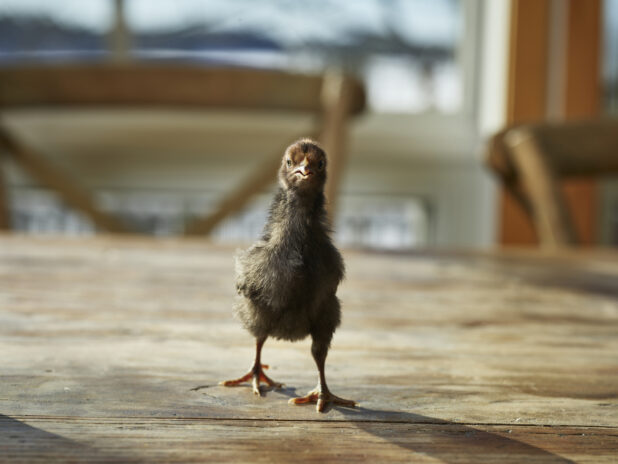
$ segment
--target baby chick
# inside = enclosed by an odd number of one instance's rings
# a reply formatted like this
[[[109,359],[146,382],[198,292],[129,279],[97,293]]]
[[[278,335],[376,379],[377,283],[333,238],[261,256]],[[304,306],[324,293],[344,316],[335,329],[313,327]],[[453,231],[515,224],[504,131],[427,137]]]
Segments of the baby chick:
[[[239,296],[234,308],[244,326],[256,339],[256,355],[252,369],[244,377],[220,383],[226,386],[234,386],[252,379],[253,392],[260,396],[260,381],[277,388],[282,386],[264,374],[263,370],[269,366],[261,364],[261,348],[268,337],[296,341],[312,335],[312,354],[319,372],[318,386],[305,396],[291,399],[291,404],[317,403],[317,411],[322,412],[330,403],[353,407],[357,403],[332,395],[327,386],[325,376],[325,361],[335,329],[339,326],[341,317],[340,304],[335,292],[345,273],[342,257],[331,241],[325,208],[324,186],[326,179],[326,154],[316,143],[308,139],[301,139],[286,149],[278,174],[279,188],[272,202],[268,220],[261,239],[237,257],[237,278],[236,285]]]

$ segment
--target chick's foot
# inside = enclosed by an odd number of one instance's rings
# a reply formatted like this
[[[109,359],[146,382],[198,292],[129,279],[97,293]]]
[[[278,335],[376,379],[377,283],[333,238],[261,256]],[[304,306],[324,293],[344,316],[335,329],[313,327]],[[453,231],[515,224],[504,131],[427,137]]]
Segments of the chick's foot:
[[[289,399],[289,403],[298,405],[301,404],[316,403],[316,408],[317,412],[324,412],[327,406],[331,404],[338,405],[351,408],[356,407],[357,403],[354,401],[341,398],[333,394],[326,388],[322,388],[318,386],[318,387],[310,392],[306,396]]]
[[[275,381],[268,377],[262,370],[270,368],[265,364],[260,364],[254,366],[247,374],[237,379],[224,381],[220,382],[220,385],[225,386],[237,386],[245,382],[247,382],[251,379],[253,394],[260,396],[261,394],[259,387],[261,382],[265,382],[268,386],[276,388],[281,388],[283,384]]]

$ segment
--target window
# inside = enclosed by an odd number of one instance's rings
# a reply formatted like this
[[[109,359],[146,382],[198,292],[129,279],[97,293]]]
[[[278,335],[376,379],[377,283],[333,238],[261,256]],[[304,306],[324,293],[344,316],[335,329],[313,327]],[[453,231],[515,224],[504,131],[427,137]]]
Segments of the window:
[[[375,228],[384,223],[384,237],[400,237],[389,241],[406,247],[427,244],[478,244],[479,205],[488,203],[480,198],[487,195],[485,175],[478,159],[479,139],[477,117],[479,77],[478,66],[482,1],[476,0],[315,0],[303,2],[292,0],[93,0],[87,1],[4,0],[0,6],[0,24],[13,28],[0,27],[0,64],[34,59],[75,60],[97,60],[118,59],[188,61],[200,64],[278,68],[304,72],[317,72],[330,66],[342,67],[365,81],[369,110],[352,128],[349,169],[344,184],[344,204],[365,205],[357,215],[341,214],[342,239],[357,244],[376,242],[361,237],[376,237]],[[387,217],[378,215],[386,201],[395,205]],[[402,219],[397,226],[392,218],[398,215]],[[110,177],[110,190],[116,181]],[[110,205],[123,203],[110,200]]]
[[[0,64],[30,61],[50,61],[72,59],[99,59],[106,56],[108,52],[107,34],[113,23],[113,2],[109,0],[91,0],[84,2],[80,0],[66,0],[50,2],[43,0],[3,0],[0,4]]]
[[[0,7],[0,18],[3,32],[0,36],[0,48],[3,61],[55,58],[59,59],[110,58],[109,46],[120,28],[129,30],[124,46],[128,54],[136,59],[182,59],[204,63],[279,68],[301,71],[319,71],[329,66],[341,66],[360,76],[366,84],[370,109],[380,113],[417,113],[432,112],[451,114],[461,111],[464,98],[464,67],[461,47],[464,37],[464,5],[458,0],[363,0],[352,2],[341,0],[314,0],[310,2],[298,2],[294,0],[178,0],[173,2],[152,0],[93,0],[86,2],[67,0],[51,3],[44,0],[5,0]],[[114,12],[115,5],[123,9]]]
[[[203,1],[183,0],[173,2],[142,0],[127,0],[126,5],[126,19],[134,38],[131,48],[133,55],[143,58],[182,58],[205,62],[264,67],[279,67],[301,71],[318,71],[332,65],[344,67],[366,80],[370,109],[380,112],[417,113],[432,110],[450,113],[460,110],[462,101],[461,68],[456,60],[457,44],[461,42],[463,28],[460,2],[456,0],[364,0],[352,2],[339,0],[314,0],[310,2],[299,2],[292,0],[273,0],[257,2],[249,0],[222,1],[218,0]]]

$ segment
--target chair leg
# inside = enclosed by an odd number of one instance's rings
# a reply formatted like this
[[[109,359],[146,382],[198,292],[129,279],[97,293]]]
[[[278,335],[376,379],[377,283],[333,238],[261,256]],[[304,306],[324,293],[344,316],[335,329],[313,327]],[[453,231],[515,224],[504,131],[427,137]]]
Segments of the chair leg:
[[[319,133],[319,140],[328,155],[328,173],[325,191],[327,202],[327,209],[330,221],[333,222],[336,214],[337,202],[340,184],[345,166],[346,158],[345,144],[347,137],[348,122],[350,113],[350,107],[353,96],[352,80],[339,72],[327,72],[324,78],[322,92],[322,106],[323,110]]]
[[[186,227],[184,234],[190,236],[207,235],[226,218],[242,209],[257,194],[262,191],[276,180],[277,172],[281,163],[281,159],[284,151],[282,150],[263,163],[255,170],[232,191],[223,197],[213,212],[206,216],[195,220]]]
[[[515,129],[506,135],[506,143],[510,146],[514,164],[517,168],[522,185],[530,201],[534,223],[542,246],[551,247],[563,247],[570,246],[576,243],[576,237],[565,199],[560,190],[558,182],[550,164],[544,157],[541,149],[532,134],[525,129]]]
[[[186,226],[184,234],[188,236],[207,235],[211,233],[215,227],[232,214],[239,211],[257,194],[275,181],[278,168],[281,162],[281,154],[277,153],[276,157],[272,157],[263,163],[244,180],[231,192],[223,197],[213,212],[206,216],[195,220]]]
[[[69,177],[55,168],[42,157],[38,156],[31,150],[21,144],[5,129],[0,126],[0,147],[26,172],[43,186],[50,189],[59,195],[66,204],[80,211],[90,218],[94,224],[103,230],[111,232],[128,232],[127,228],[116,218],[100,210],[95,204],[90,194],[83,190]]]

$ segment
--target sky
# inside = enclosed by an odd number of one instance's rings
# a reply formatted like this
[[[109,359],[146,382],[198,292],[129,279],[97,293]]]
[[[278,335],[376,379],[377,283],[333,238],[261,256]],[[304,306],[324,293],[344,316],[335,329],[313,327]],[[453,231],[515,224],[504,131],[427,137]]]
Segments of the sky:
[[[461,21],[457,6],[459,0],[306,0],[301,2],[297,0],[126,0],[126,17],[131,28],[139,32],[149,32],[181,28],[195,23],[211,25],[212,30],[239,31],[258,31],[278,41],[293,45],[307,40],[332,41],[344,41],[352,32],[360,30],[379,35],[387,34],[387,24],[401,35],[405,40],[443,45],[453,44],[460,35]],[[110,28],[113,15],[113,0],[1,0],[0,5],[0,15],[40,15],[68,25],[79,26],[102,33]]]

